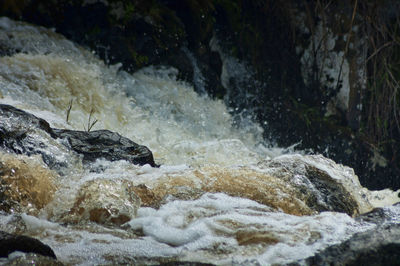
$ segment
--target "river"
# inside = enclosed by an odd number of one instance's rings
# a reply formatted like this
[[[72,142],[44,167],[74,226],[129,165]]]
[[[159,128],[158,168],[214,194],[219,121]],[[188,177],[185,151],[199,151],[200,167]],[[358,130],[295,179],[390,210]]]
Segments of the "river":
[[[356,198],[359,214],[375,207],[388,206],[399,201],[396,193],[389,190],[373,192],[361,187],[353,170],[318,155],[310,156],[295,154],[288,149],[270,146],[262,139],[263,128],[249,119],[235,126],[234,119],[223,101],[210,99],[207,95],[198,95],[191,85],[177,80],[177,70],[170,67],[151,66],[131,74],[124,71],[119,64],[108,66],[92,52],[77,45],[52,30],[13,21],[7,18],[0,18],[0,43],[9,50],[9,56],[0,56],[0,103],[13,105],[48,121],[52,127],[80,130],[110,129],[150,149],[159,167],[133,165],[125,161],[110,162],[103,159],[84,165],[79,155],[66,151],[48,151],[65,164],[49,169],[40,156],[31,156],[10,154],[0,149],[0,159],[5,164],[30,174],[30,178],[42,181],[35,183],[36,195],[52,194],[51,198],[40,208],[28,204],[22,212],[0,213],[0,230],[22,233],[39,239],[53,248],[59,261],[72,265],[115,264],[148,264],[166,261],[196,261],[227,265],[262,265],[291,262],[303,259],[332,244],[339,243],[355,234],[373,228],[373,224],[357,221],[349,214],[331,211],[317,212],[298,193],[295,182],[305,183],[301,168],[310,164],[341,181],[348,193]],[[96,224],[88,212],[96,206],[116,209],[130,218],[126,223],[118,224],[102,218]],[[271,169],[271,162],[290,165],[292,161],[298,166],[296,179],[288,183],[279,177],[279,169]],[[135,201],[126,196],[127,186],[145,189],[148,197]],[[311,191],[317,189],[311,185],[307,188]],[[77,205],[83,211],[74,211]]]

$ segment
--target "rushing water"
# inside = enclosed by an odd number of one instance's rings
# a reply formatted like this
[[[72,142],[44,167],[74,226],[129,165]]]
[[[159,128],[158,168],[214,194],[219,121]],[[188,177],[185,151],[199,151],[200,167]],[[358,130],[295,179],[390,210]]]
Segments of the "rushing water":
[[[357,178],[350,168],[337,165],[321,156],[282,155],[283,149],[266,147],[263,141],[261,127],[249,120],[244,128],[233,127],[233,119],[224,103],[195,93],[192,86],[176,80],[176,69],[164,67],[150,67],[131,74],[124,72],[119,65],[107,66],[92,53],[76,45],[50,30],[15,22],[6,18],[0,18],[0,44],[9,49],[11,56],[0,57],[0,103],[9,104],[29,112],[48,121],[52,127],[86,130],[97,120],[92,129],[109,129],[151,149],[160,168],[133,165],[124,161],[110,162],[100,159],[89,165],[83,165],[79,156],[65,149],[60,141],[54,143],[55,150],[51,151],[65,165],[50,169],[43,162],[40,156],[13,155],[0,150],[0,160],[7,169],[34,181],[30,188],[37,195],[19,212],[0,214],[0,229],[34,236],[52,247],[60,261],[69,264],[85,264],[152,263],[159,261],[175,260],[208,262],[227,265],[236,264],[262,264],[285,263],[305,258],[329,245],[340,242],[354,234],[372,228],[371,224],[358,222],[347,214],[334,212],[318,212],[306,203],[305,196],[298,191],[297,186],[308,186],[309,193],[319,195],[303,176],[304,165],[309,164],[329,174],[339,181],[356,200],[359,212],[365,212],[376,206],[389,205],[399,200],[393,191],[371,192],[359,185]],[[298,166],[290,180],[277,169],[272,169],[268,163],[272,158],[283,166],[293,161]],[[93,218],[90,209],[115,209],[129,220],[117,220],[101,216]],[[127,188],[132,188],[140,197],[127,193]],[[47,136],[36,136],[45,140]]]

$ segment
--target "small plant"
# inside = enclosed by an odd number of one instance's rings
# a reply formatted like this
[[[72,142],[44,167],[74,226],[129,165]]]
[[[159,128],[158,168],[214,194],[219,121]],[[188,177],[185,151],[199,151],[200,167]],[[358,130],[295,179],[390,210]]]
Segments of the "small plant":
[[[94,112],[94,109],[92,108],[89,115],[88,121],[87,128],[84,126],[85,131],[90,132],[93,127],[98,121],[95,117],[93,121],[92,120],[92,116]]]
[[[89,115],[88,119],[87,126],[83,125],[83,127],[85,131],[90,132],[95,124],[99,121],[97,120],[99,119],[93,118],[94,111],[95,112],[94,108],[92,108]],[[73,100],[71,99],[68,106],[66,113],[66,122],[69,124],[70,113],[72,109],[73,104]]]

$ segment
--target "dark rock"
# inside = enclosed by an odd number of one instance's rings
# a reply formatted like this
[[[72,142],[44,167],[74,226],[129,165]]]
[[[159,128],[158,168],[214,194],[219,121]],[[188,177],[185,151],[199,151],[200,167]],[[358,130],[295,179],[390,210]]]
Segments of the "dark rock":
[[[31,129],[38,128],[54,136],[52,130],[47,122],[43,119],[37,117],[24,111],[9,105],[0,104],[0,115],[2,119],[0,121],[0,136],[2,141],[10,137],[17,138],[24,135],[27,131]]]
[[[53,137],[55,137],[54,132],[46,121],[24,111],[9,105],[0,104],[0,147],[7,151],[19,154],[24,154],[29,156],[37,154],[42,156],[43,161],[51,168],[58,170],[66,166],[66,162],[58,156],[69,152],[67,150],[64,146],[57,143]],[[50,152],[50,145],[51,147],[57,152]]]
[[[381,224],[392,219],[392,218],[388,212],[381,208],[375,208],[375,209],[371,211],[357,217],[356,220],[364,222],[372,223],[377,224]]]
[[[0,230],[0,257],[7,257],[11,253],[15,251],[19,251],[29,253],[35,253],[56,259],[56,256],[53,250],[49,246],[44,244],[40,241],[34,238],[26,236],[11,234]]]
[[[128,139],[116,133],[106,130],[93,131],[89,132],[58,129],[51,128],[46,121],[24,111],[8,105],[0,104],[0,146],[9,151],[14,153],[27,155],[38,154],[42,155],[43,161],[51,168],[60,168],[60,166],[65,166],[65,162],[56,157],[62,153],[67,153],[69,148],[83,156],[83,161],[93,161],[99,158],[104,158],[111,161],[120,160],[126,160],[135,164],[156,166],[151,151],[145,146],[139,145]],[[64,138],[68,140],[69,144],[62,145],[55,140],[59,138]],[[50,151],[50,145],[52,150],[56,149],[58,154]]]
[[[141,165],[148,164],[152,166],[156,166],[151,151],[146,147],[138,144],[114,132],[107,130],[100,130],[87,132],[85,131],[78,131],[58,129],[53,129],[55,134],[59,138],[66,138],[74,151],[84,156],[83,161],[94,161],[98,158],[104,158],[111,161],[122,160],[126,160],[132,163]]]
[[[400,224],[388,224],[373,230],[356,234],[348,240],[340,244],[331,246],[319,253],[305,260],[306,265],[399,265],[400,261]]]
[[[354,235],[349,239],[339,244],[333,245],[315,255],[303,260],[289,265],[378,265],[400,265],[400,225],[398,222],[400,211],[400,205],[376,209],[357,218],[359,220],[376,224],[372,229]]]

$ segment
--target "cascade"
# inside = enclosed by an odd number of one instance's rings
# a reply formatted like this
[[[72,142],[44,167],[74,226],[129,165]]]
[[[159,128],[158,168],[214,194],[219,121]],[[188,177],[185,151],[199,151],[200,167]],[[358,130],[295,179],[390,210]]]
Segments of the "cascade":
[[[27,146],[40,150],[34,154],[27,151],[13,152],[0,146],[0,170],[1,190],[0,230],[35,237],[51,247],[61,263],[74,265],[113,264],[153,264],[183,261],[210,263],[221,265],[261,265],[300,262],[333,245],[342,243],[355,235],[375,230],[380,225],[367,219],[355,218],[379,207],[387,217],[386,224],[399,224],[400,210],[398,192],[389,190],[371,191],[361,186],[352,169],[334,162],[320,155],[293,154],[284,148],[270,148],[262,138],[264,130],[247,116],[241,117],[240,123],[236,123],[223,101],[197,94],[190,84],[177,80],[177,70],[170,67],[149,66],[132,74],[122,70],[120,64],[108,66],[92,53],[51,30],[1,17],[0,22],[0,46],[6,53],[0,57],[0,104],[11,105],[46,121],[51,128],[86,131],[107,129],[117,133],[150,149],[159,167],[133,164],[124,160],[109,160],[102,158],[88,162],[68,146],[67,138],[54,138],[39,128],[28,127],[25,134]],[[1,116],[0,127],[7,130],[24,128],[21,120]],[[0,264],[10,262],[21,254],[0,259]],[[232,66],[225,62],[224,75],[228,76]]]

